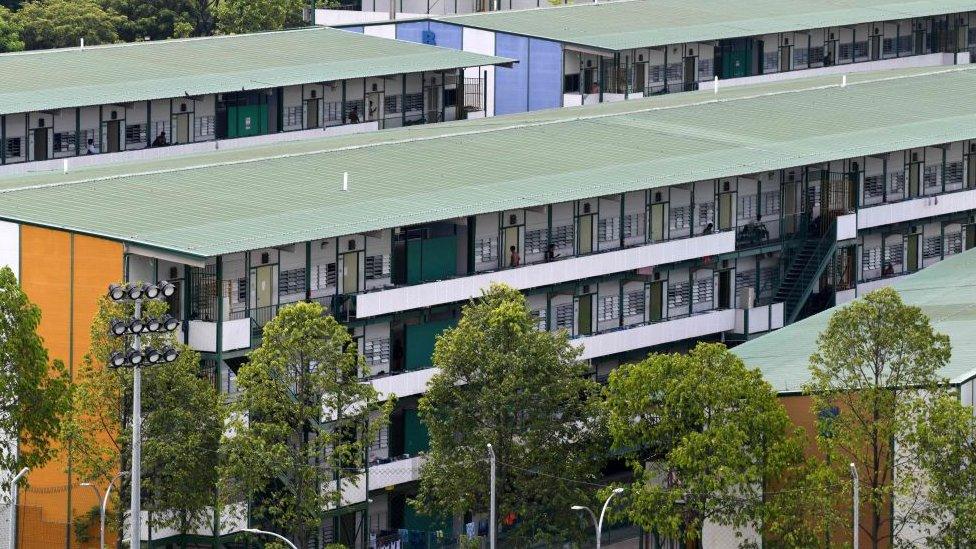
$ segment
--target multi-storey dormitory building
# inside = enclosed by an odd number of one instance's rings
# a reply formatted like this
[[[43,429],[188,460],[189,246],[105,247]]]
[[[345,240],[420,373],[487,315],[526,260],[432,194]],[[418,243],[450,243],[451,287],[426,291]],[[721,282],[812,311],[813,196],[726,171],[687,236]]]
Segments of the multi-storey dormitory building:
[[[41,331],[53,354],[73,367],[83,357],[94,300],[115,279],[173,279],[181,290],[170,306],[183,322],[184,341],[204,353],[204,366],[224,392],[235,392],[234,373],[258,340],[261,328],[285,303],[316,299],[352,329],[371,367],[370,384],[400,399],[391,424],[372,447],[370,525],[374,530],[426,530],[431,526],[406,507],[427,442],[415,405],[432,373],[430,354],[436,335],[457,320],[461,305],[494,280],[523,290],[542,328],[569,331],[597,377],[650,349],[680,348],[697,339],[745,338],[783,325],[840,286],[840,251],[911,218],[923,225],[976,208],[968,154],[976,134],[976,69],[948,68],[851,75],[844,84],[835,76],[695,92],[632,101],[283,143],[259,147],[0,178],[0,262],[14,266],[27,292],[43,311]],[[361,505],[344,517],[339,538],[355,530]],[[347,503],[366,501],[361,487],[348,487]],[[885,181],[880,201],[875,193],[877,174]],[[936,165],[939,185],[925,183]],[[965,177],[958,187],[958,162]],[[512,266],[512,246],[520,260]]]
[[[343,27],[355,31],[518,59],[517,66],[488,70],[489,99],[498,114],[643,97],[657,94],[713,87],[716,76],[722,86],[815,75],[909,67],[968,63],[976,38],[976,31],[969,31],[976,5],[973,1],[911,2],[900,0],[791,1],[641,0],[407,20]]]
[[[363,131],[485,115],[478,67],[507,61],[484,55],[351,34],[324,28],[279,32],[0,54],[0,145],[0,173],[60,168],[67,157],[71,166],[211,150],[225,139],[246,138],[225,146]],[[475,67],[467,77],[461,71]]]
[[[971,407],[976,406],[976,370],[972,339],[976,324],[976,292],[972,283],[972,274],[976,269],[976,252],[968,251],[910,276],[886,279],[906,304],[919,307],[930,319],[933,330],[949,337],[952,351],[951,359],[938,373],[957,393],[961,402]],[[811,380],[808,358],[817,351],[817,336],[826,329],[830,316],[837,311],[834,307],[774,332],[761,336],[732,349],[749,367],[759,368],[765,378],[778,393],[792,420],[813,436],[816,432],[818,419],[813,412],[810,396],[803,393],[803,386]],[[926,546],[917,527],[909,524],[894,531],[892,546],[902,543],[917,546]],[[897,494],[888,512],[899,512],[906,508]],[[869,518],[862,514],[862,532],[870,532]],[[713,544],[705,537],[704,547],[722,547],[722,539]],[[862,546],[871,542],[862,534]],[[901,461],[903,467],[911,461]]]

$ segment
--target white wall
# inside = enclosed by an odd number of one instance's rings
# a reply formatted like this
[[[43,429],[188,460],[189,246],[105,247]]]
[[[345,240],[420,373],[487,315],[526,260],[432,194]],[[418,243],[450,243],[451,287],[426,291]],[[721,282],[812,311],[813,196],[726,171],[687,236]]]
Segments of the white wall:
[[[489,55],[495,55],[495,33],[491,31],[464,27],[462,31],[462,40],[463,50],[471,52]],[[481,68],[477,67],[465,69],[465,78],[483,77],[486,70],[488,80],[484,83],[487,91],[487,99],[486,112],[488,116],[494,116],[494,88],[495,66]]]
[[[0,221],[0,269],[4,266],[9,266],[13,271],[15,275],[19,278],[20,255],[20,229],[18,224]]]
[[[919,198],[891,204],[886,204],[860,209],[857,215],[857,229],[864,229],[952,213],[960,212],[976,208],[976,189],[945,194]]]
[[[688,317],[655,323],[633,328],[584,337],[571,341],[575,345],[583,347],[581,359],[590,359],[686,339],[705,336],[733,330],[735,325],[735,310],[727,310],[713,311]]]

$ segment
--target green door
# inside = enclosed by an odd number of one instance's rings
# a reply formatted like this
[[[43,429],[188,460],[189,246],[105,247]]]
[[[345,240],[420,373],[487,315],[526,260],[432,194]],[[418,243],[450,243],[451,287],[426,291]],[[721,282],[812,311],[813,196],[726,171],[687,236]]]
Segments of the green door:
[[[649,294],[648,321],[655,322],[662,320],[663,316],[664,290],[664,281],[654,281],[649,286]]]
[[[447,328],[452,327],[456,319],[437,320],[421,324],[405,326],[405,370],[410,371],[431,367],[431,360],[437,335]]]
[[[419,417],[418,411],[414,409],[409,409],[404,411],[404,453],[412,455],[416,455],[429,450],[429,434],[426,426]]]
[[[440,280],[450,278],[456,274],[457,266],[457,238],[454,234],[450,236],[427,239],[416,239],[407,241],[406,259],[407,271],[407,284],[413,284],[427,281]]]
[[[907,237],[907,272],[914,272],[920,269],[920,261],[919,246],[920,234],[909,234]]]
[[[246,137],[267,134],[267,105],[249,105],[247,106],[231,106],[227,108],[227,115],[228,119],[227,130],[227,138]]]
[[[577,299],[578,306],[577,335],[590,335],[592,331],[593,305],[593,294],[581,296]]]

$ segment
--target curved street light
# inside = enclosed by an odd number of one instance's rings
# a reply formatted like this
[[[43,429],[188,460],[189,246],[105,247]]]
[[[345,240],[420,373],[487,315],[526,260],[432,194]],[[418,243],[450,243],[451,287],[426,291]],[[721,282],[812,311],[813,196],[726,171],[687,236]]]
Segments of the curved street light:
[[[576,511],[586,511],[590,516],[593,521],[596,531],[596,549],[600,549],[601,547],[602,529],[604,517],[609,504],[612,498],[616,495],[623,492],[623,488],[618,487],[613,490],[606,500],[602,508],[600,515],[598,520],[593,511],[588,506],[574,505],[570,508]]]
[[[245,528],[241,530],[244,532],[261,535],[266,535],[274,537],[283,541],[290,547],[293,549],[298,549],[297,546],[285,537],[279,534],[273,532],[261,530],[254,528]]]
[[[16,516],[17,494],[17,484],[21,477],[28,473],[29,469],[28,467],[23,467],[13,478],[10,482],[10,494],[11,518],[10,522],[9,543],[10,549],[14,549],[15,545],[16,529]]]

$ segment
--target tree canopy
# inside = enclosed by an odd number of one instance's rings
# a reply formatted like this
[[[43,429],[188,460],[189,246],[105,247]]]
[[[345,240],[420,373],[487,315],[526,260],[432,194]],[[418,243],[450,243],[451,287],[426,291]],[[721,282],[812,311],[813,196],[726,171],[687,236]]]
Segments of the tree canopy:
[[[199,353],[182,345],[176,362],[143,365],[142,398],[142,488],[153,527],[170,527],[182,533],[212,522],[217,482],[218,448],[225,416],[223,401],[213,383],[201,375]],[[132,386],[132,368],[111,369],[106,366],[111,351],[123,349],[124,340],[108,335],[107,328],[111,319],[130,317],[134,311],[130,303],[113,302],[102,296],[91,329],[91,347],[75,380],[71,413],[66,420],[63,434],[64,446],[71,449],[72,469],[82,479],[104,486],[117,471],[130,469]],[[164,301],[146,301],[143,305],[143,316],[159,317],[168,309]],[[171,334],[154,334],[142,337],[144,344],[157,347],[176,342]]]
[[[11,11],[4,6],[0,6],[0,53],[20,51],[24,49],[24,43],[20,38],[20,26],[15,19]]]
[[[119,37],[117,29],[125,22],[125,18],[110,10],[106,10],[94,0],[36,0],[24,3],[14,15],[15,21],[21,29],[21,37],[27,49],[75,47],[79,45],[80,39],[84,38],[86,45],[112,43],[118,41]]]
[[[497,460],[497,516],[513,518],[500,531],[512,545],[528,545],[530,541],[550,542],[581,535],[581,521],[571,505],[592,503],[595,492],[593,486],[606,453],[598,406],[599,384],[585,377],[588,369],[579,359],[579,350],[571,345],[565,332],[552,333],[539,330],[522,294],[508,286],[494,285],[479,298],[465,306],[457,326],[444,332],[436,341],[432,364],[438,368],[419,404],[419,412],[430,433],[430,449],[421,471],[420,490],[413,504],[428,516],[441,517],[467,512],[482,513],[488,511],[489,489],[487,445],[492,443]]]
[[[224,34],[237,34],[262,31],[270,31],[296,27],[303,25],[302,12],[305,2],[301,0],[222,0],[217,9],[217,30]]]
[[[349,484],[363,466],[367,446],[387,420],[393,402],[384,401],[371,385],[359,382],[359,376],[369,373],[367,367],[348,331],[325,311],[318,302],[287,305],[263,327],[262,345],[249,355],[249,362],[238,371],[239,395],[233,407],[230,429],[224,440],[223,496],[229,502],[250,501],[253,520],[289,538],[304,548],[322,522],[325,511],[339,503],[341,494],[335,482]]]
[[[56,452],[54,442],[59,434],[61,420],[67,410],[69,395],[68,375],[61,361],[51,361],[37,331],[41,318],[40,309],[31,302],[18,283],[12,270],[5,266],[0,269],[0,442],[0,471],[16,471],[23,467],[37,467],[47,462]],[[10,491],[4,490],[1,498],[6,498]],[[19,442],[15,447],[12,441]]]
[[[927,316],[918,307],[905,305],[896,290],[885,288],[870,293],[836,311],[819,337],[817,351],[810,359],[811,380],[805,390],[812,396],[814,414],[821,418],[817,438],[819,446],[840,478],[849,478],[848,464],[854,462],[859,474],[861,499],[866,503],[866,513],[860,527],[874,548],[889,543],[915,521],[926,490],[916,474],[894,474],[898,471],[918,470],[919,448],[907,449],[902,445],[912,439],[919,418],[930,414],[931,407],[945,390],[945,381],[938,373],[951,357],[949,337],[934,331]],[[899,501],[900,511],[893,516],[889,504],[896,495]],[[843,483],[841,494],[849,490],[849,483]],[[838,499],[850,501],[849,495]]]
[[[803,453],[803,439],[759,370],[750,370],[723,345],[700,343],[688,354],[653,354],[640,363],[622,366],[611,373],[605,403],[614,449],[625,453],[634,473],[627,516],[635,523],[669,537],[699,541],[704,521],[776,535],[783,546],[803,547],[817,544],[815,533],[787,500],[795,500],[798,493],[776,492],[788,480],[803,480],[809,472]]]
[[[103,8],[125,16],[117,30],[120,39],[124,41],[134,41],[147,39],[156,40],[211,35],[214,29],[214,7],[218,0],[100,0]]]

